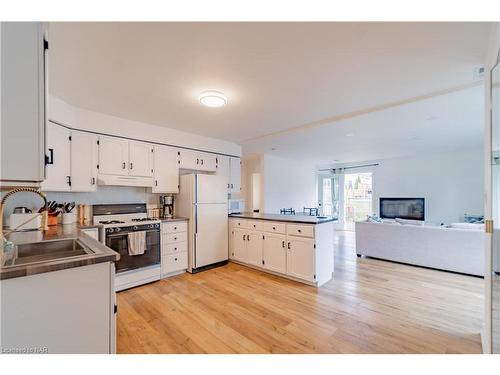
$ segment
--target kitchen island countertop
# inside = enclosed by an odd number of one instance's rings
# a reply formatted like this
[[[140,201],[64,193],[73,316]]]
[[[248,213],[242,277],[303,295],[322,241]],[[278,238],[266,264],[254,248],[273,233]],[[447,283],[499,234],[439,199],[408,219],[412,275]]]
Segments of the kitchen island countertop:
[[[246,213],[232,214],[228,215],[229,218],[255,219],[259,220],[263,220],[278,221],[295,223],[310,224],[319,224],[336,221],[338,220],[335,217],[331,216],[321,216],[321,217],[305,215],[292,215],[270,214],[262,213],[244,212]]]

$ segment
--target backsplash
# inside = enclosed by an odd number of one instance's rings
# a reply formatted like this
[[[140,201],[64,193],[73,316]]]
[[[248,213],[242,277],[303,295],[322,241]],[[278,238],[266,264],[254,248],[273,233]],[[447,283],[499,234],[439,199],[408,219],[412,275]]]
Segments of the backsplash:
[[[162,194],[152,194],[150,188],[136,187],[99,186],[96,192],[46,192],[47,200],[55,200],[58,202],[70,202],[74,201],[78,204],[108,204],[131,203],[145,203],[152,207],[156,207],[159,202],[159,196]],[[19,193],[9,198],[7,202],[4,213],[4,220],[6,220],[16,206],[24,206],[33,209],[38,209],[42,206],[41,198],[31,193]],[[1,197],[7,192],[2,192]]]

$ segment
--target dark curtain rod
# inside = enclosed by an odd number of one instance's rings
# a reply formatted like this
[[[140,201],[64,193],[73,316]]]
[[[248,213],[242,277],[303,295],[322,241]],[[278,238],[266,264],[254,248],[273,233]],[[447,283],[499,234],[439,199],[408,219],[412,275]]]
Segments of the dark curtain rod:
[[[367,167],[378,166],[379,164],[380,163],[375,163],[373,164],[369,164],[356,166],[342,167],[335,168],[319,169],[319,171],[330,171],[339,169],[343,170],[348,169],[354,169],[358,168]]]

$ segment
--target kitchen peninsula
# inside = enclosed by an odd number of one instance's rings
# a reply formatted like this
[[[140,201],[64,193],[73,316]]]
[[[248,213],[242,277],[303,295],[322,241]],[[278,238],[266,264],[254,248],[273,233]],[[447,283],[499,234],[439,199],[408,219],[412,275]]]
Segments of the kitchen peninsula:
[[[229,214],[229,257],[232,261],[261,270],[314,286],[319,287],[332,279],[334,269],[333,228],[334,217],[321,217],[301,215],[286,215],[251,213]]]

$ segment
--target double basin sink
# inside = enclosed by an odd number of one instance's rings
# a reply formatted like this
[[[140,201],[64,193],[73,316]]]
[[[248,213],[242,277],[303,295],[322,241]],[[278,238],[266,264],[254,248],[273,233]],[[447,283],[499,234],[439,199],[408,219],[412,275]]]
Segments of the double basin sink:
[[[96,253],[86,246],[77,238],[65,239],[49,240],[38,242],[14,245],[11,251],[6,251],[5,258],[2,263],[2,268],[13,267],[23,265],[28,265],[41,263],[95,254]]]

